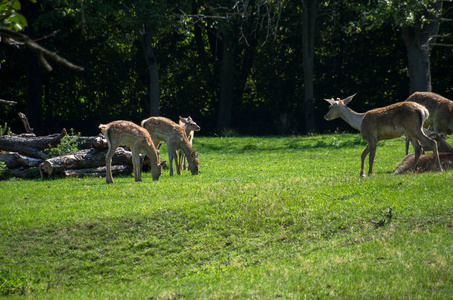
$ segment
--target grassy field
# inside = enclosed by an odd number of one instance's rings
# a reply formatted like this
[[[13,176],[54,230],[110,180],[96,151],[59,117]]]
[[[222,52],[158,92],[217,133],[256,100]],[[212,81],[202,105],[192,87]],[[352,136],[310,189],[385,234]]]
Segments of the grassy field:
[[[326,297],[388,299],[451,298],[453,294],[453,216],[452,171],[392,176],[392,172],[404,155],[404,140],[399,139],[382,142],[378,146],[373,177],[359,178],[360,155],[365,147],[358,134],[337,134],[299,137],[281,137],[195,138],[194,148],[199,151],[200,175],[192,176],[187,170],[180,176],[170,177],[166,169],[158,182],[152,182],[150,173],[144,174],[142,183],[135,183],[132,176],[116,177],[114,185],[107,185],[104,178],[41,180],[14,180],[0,182],[0,296],[48,299],[237,299],[245,298],[276,299],[322,298]]]

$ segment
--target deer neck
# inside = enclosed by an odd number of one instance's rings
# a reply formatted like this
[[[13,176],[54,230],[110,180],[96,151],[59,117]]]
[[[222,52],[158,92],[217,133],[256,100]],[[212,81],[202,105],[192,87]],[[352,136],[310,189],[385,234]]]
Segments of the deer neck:
[[[354,111],[348,107],[344,107],[344,108],[340,110],[340,117],[350,125],[350,126],[359,131],[361,131],[361,126],[365,113],[358,113]]]
[[[193,150],[187,138],[183,138],[183,140],[181,144],[180,145],[181,149],[186,157],[187,157],[188,161],[191,159],[191,155],[193,151]]]
[[[151,140],[151,144],[150,144],[148,149],[149,149],[147,154],[151,162],[151,166],[153,167],[158,165],[158,156],[157,151],[153,145],[154,145]]]

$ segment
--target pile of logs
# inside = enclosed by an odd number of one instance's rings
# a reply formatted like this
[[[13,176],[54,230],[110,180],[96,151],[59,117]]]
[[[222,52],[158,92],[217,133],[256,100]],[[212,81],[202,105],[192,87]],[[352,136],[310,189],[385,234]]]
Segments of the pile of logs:
[[[91,144],[87,144],[84,146],[90,146],[89,148],[80,150],[75,152],[52,158],[45,160],[39,165],[39,169],[41,178],[50,178],[56,176],[64,178],[67,177],[82,177],[89,176],[104,177],[106,174],[105,159],[107,152],[107,144],[106,140],[98,136]],[[112,159],[112,174],[115,175],[128,173],[132,173],[132,156],[131,152],[119,147],[116,151]]]
[[[27,133],[19,135],[6,135],[0,136],[0,162],[4,162],[11,176],[25,178],[36,177],[40,175],[42,179],[54,177],[78,177],[91,176],[102,177],[106,175],[105,158],[108,148],[107,141],[102,136],[88,137],[73,137],[76,141],[80,150],[75,152],[56,157],[49,158],[42,150],[56,147],[67,133],[64,128],[61,133],[46,136],[36,137],[24,114],[19,113],[19,116],[24,123]],[[131,152],[123,148],[119,147],[112,159],[112,175],[131,173],[132,167]]]
[[[106,175],[105,158],[108,148],[107,140],[103,136],[85,137],[81,136],[71,137],[77,140],[78,148],[82,150],[56,157],[50,158],[42,151],[57,146],[67,133],[64,128],[61,133],[38,137],[33,132],[33,128],[30,127],[27,117],[22,113],[18,113],[19,117],[24,125],[26,133],[19,135],[4,135],[0,136],[0,162],[4,162],[9,171],[10,175],[15,177],[26,178],[38,177],[40,175],[42,179],[54,177],[81,177],[90,176],[103,177]],[[112,159],[112,175],[132,173],[132,153],[126,149],[119,147],[116,151]],[[145,158],[143,168],[150,169],[150,160]],[[17,102],[4,100],[0,99],[0,103],[13,104]]]
[[[12,176],[24,178],[39,174],[42,179],[56,177],[78,177],[91,176],[102,177],[106,175],[105,158],[108,148],[106,140],[102,136],[92,137],[74,137],[77,141],[78,145],[82,150],[60,156],[49,158],[42,150],[52,147],[55,147],[66,134],[66,130],[63,130],[60,134],[38,137],[28,134],[16,136],[5,135],[0,137],[0,151],[7,154],[0,154],[0,161],[4,162],[8,168]],[[119,147],[112,159],[112,172],[114,175],[132,173],[132,167],[131,152],[123,148]]]

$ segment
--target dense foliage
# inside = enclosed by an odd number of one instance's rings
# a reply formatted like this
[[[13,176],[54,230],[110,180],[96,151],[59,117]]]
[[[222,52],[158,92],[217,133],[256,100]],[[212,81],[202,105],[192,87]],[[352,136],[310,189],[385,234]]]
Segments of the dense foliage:
[[[23,132],[17,113],[21,111],[26,113],[38,134],[60,131],[62,127],[72,128],[85,134],[97,134],[99,123],[122,119],[138,122],[150,115],[150,104],[158,100],[160,114],[176,120],[178,116],[192,116],[202,128],[201,135],[223,134],[220,129],[227,126],[242,134],[274,134],[305,133],[304,113],[304,85],[302,31],[303,1],[190,1],[160,1],[128,0],[116,2],[93,0],[88,1],[42,0],[37,2],[21,1],[21,12],[28,22],[25,33],[48,49],[85,68],[81,73],[56,64],[52,72],[46,72],[36,65],[34,54],[21,46],[1,46],[0,51],[1,68],[0,72],[1,98],[17,101],[17,106],[1,105],[0,119],[11,127],[13,132]],[[408,58],[402,35],[402,28],[425,3],[437,1],[409,1],[420,4],[406,6],[402,9],[398,1],[377,1],[374,6],[361,5],[362,1],[337,1],[319,0],[316,23],[315,48],[313,68],[314,88],[313,102],[317,132],[350,129],[343,121],[325,122],[322,118],[328,107],[322,98],[341,97],[359,93],[351,107],[360,111],[404,100],[409,94]],[[431,53],[432,90],[452,99],[450,68],[453,53],[450,47],[433,46]],[[451,32],[452,26],[447,22],[441,23],[435,44],[449,44],[444,35]],[[151,80],[158,74],[150,72],[157,65],[159,81]],[[452,13],[444,2],[445,19]],[[387,7],[381,3],[394,3]]]

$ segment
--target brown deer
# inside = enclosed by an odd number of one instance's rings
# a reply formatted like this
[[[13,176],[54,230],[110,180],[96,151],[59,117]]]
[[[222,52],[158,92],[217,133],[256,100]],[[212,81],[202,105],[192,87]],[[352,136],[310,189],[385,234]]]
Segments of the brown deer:
[[[438,150],[439,153],[448,152],[453,152],[453,147],[447,142],[446,141],[446,135],[442,133],[433,132],[429,132],[428,137],[436,141]],[[433,151],[433,149],[428,146],[424,145],[422,145],[422,149],[423,153],[427,151]]]
[[[435,93],[429,92],[415,92],[405,100],[408,101],[419,103],[427,108],[429,113],[429,117],[425,120],[424,125],[425,128],[432,126],[434,132],[449,134],[453,133],[453,101],[450,100]],[[406,138],[406,155],[408,154],[409,142]]]
[[[363,138],[368,144],[361,156],[361,168],[360,175],[364,178],[364,163],[367,155],[370,154],[369,159],[369,170],[368,175],[372,175],[372,169],[376,151],[377,143],[382,140],[391,139],[399,137],[406,133],[414,147],[415,153],[413,168],[414,168],[421,154],[421,147],[418,141],[430,146],[434,151],[437,166],[439,170],[442,170],[440,163],[436,142],[425,135],[422,130],[422,125],[429,114],[426,108],[414,102],[403,102],[397,103],[384,107],[370,110],[365,113],[358,113],[346,106],[350,103],[355,94],[343,100],[325,99],[330,105],[328,113],[323,117],[327,120],[332,120],[337,118],[341,118],[353,127],[361,132]]]
[[[395,175],[413,172],[420,173],[425,172],[436,171],[436,169],[434,153],[425,154],[421,155],[416,165],[415,169],[410,169],[414,162],[415,155],[412,153],[407,155],[398,165],[393,173]],[[428,136],[436,141],[438,146],[439,156],[440,161],[441,165],[444,170],[453,168],[453,147],[445,140],[446,136],[442,133],[432,133]],[[432,149],[424,149],[428,151]]]
[[[420,104],[424,106],[428,109],[429,116],[424,122],[425,127],[432,126],[434,132],[449,134],[453,133],[453,101],[450,100],[435,93],[429,92],[415,92],[405,100],[408,101],[415,102]]]
[[[190,116],[188,118],[184,118],[180,116],[179,117],[179,125],[182,126],[190,143],[191,147],[193,143],[194,131],[200,131],[201,127],[196,124]],[[186,163],[187,159],[182,150],[179,150],[178,153],[179,159],[178,164],[179,162],[179,168],[183,170],[187,169]]]
[[[189,169],[193,175],[197,175],[199,163],[198,160],[198,154],[193,149],[182,127],[171,120],[163,117],[151,117],[141,122],[141,126],[148,130],[155,145],[158,145],[159,142],[163,141],[167,144],[168,158],[170,162],[170,176],[173,176],[172,162],[175,158],[177,173],[181,175],[181,173],[177,159],[176,150],[181,149],[188,159]]]
[[[114,183],[111,171],[111,160],[117,148],[121,145],[130,147],[132,152],[132,158],[135,181],[141,181],[141,163],[140,154],[146,155],[150,158],[151,166],[152,178],[157,181],[162,172],[162,167],[165,165],[166,161],[159,162],[159,160],[157,152],[148,131],[132,122],[119,120],[106,124],[101,124],[99,127],[102,133],[107,140],[108,144],[108,150],[105,161],[106,161],[106,183]]]

